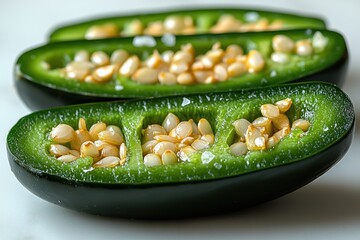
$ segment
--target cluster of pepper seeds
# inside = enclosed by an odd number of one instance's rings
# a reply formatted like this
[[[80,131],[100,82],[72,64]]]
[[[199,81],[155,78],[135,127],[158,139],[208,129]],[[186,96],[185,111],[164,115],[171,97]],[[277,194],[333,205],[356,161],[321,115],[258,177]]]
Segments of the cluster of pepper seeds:
[[[90,27],[85,34],[85,39],[97,39],[124,36],[146,35],[159,36],[167,33],[174,34],[180,34],[184,35],[191,34],[195,34],[197,30],[194,24],[194,19],[190,16],[169,16],[163,21],[157,21],[151,22],[145,26],[145,24],[138,19],[134,19],[124,27],[122,31],[113,23],[108,23],[101,25],[95,25]],[[241,32],[250,31],[255,31],[278,30],[283,28],[283,23],[277,19],[270,24],[268,20],[264,18],[248,23],[244,23],[230,14],[225,14],[220,16],[217,22],[210,30],[211,33]]]
[[[263,116],[257,118],[251,123],[246,119],[238,119],[233,124],[237,137],[234,142],[230,147],[230,153],[235,156],[241,156],[252,150],[264,150],[272,147],[278,143],[281,139],[290,133],[290,122],[288,118],[285,114],[291,106],[292,100],[288,98],[277,102],[274,104],[265,104],[261,106],[261,112]],[[302,119],[297,119],[292,124],[291,128],[299,128],[306,133],[311,124],[306,120]]]
[[[311,39],[302,39],[295,42],[291,39],[285,35],[280,34],[273,37],[272,42],[272,47],[274,52],[272,53],[271,58],[272,61],[277,63],[284,64],[288,63],[290,60],[289,55],[294,53],[301,57],[311,56],[315,50],[321,51],[327,46],[328,40],[321,32],[317,31]]]
[[[204,118],[200,119],[197,124],[191,119],[187,121],[180,121],[178,117],[172,113],[169,113],[163,121],[162,125],[154,124],[149,125],[144,129],[142,131],[143,141],[142,148],[144,159],[144,164],[149,167],[153,166],[162,165],[175,164],[179,162],[188,161],[189,157],[196,152],[210,147],[214,142],[214,134],[210,123]]]
[[[108,167],[112,167],[125,164],[127,157],[127,149],[124,141],[124,137],[120,128],[114,125],[107,125],[103,122],[99,122],[92,125],[88,131],[85,120],[80,117],[78,129],[75,131],[70,125],[64,124],[60,124],[53,128],[50,134],[50,138],[54,143],[50,145],[49,151],[51,155],[55,156],[59,161],[66,162],[71,162],[83,157],[91,157],[93,160],[93,168]]]
[[[113,52],[110,57],[107,53],[100,51],[96,51],[90,55],[88,51],[83,50],[76,53],[73,61],[67,64],[62,73],[68,78],[93,83],[104,83],[109,81],[113,78],[114,74],[129,78],[141,84],[157,84],[170,85],[179,84],[183,85],[200,84],[209,84],[226,81],[233,77],[237,77],[249,73],[254,73],[262,71],[265,67],[265,61],[261,53],[256,50],[250,50],[248,54],[244,54],[243,49],[238,45],[233,44],[226,47],[226,49],[222,49],[220,43],[215,43],[212,48],[203,55],[196,56],[194,47],[190,44],[183,45],[179,51],[175,52],[169,50],[160,54],[156,49],[146,61],[141,61],[138,56],[129,54],[126,50],[120,49]],[[319,50],[324,49],[328,41],[320,32],[316,32],[312,39],[303,39],[296,42],[284,35],[276,35],[272,40],[272,47],[274,52],[271,55],[271,60],[276,63],[285,64],[289,62],[291,54],[296,54],[303,57],[313,55],[314,49]]]
[[[187,85],[199,83],[204,84],[208,84],[226,81],[231,78],[245,74],[258,72],[264,69],[265,62],[261,53],[256,50],[252,50],[245,56],[243,50],[239,45],[229,45],[225,50],[221,48],[220,43],[215,43],[212,48],[203,55],[195,56],[195,48],[190,44],[183,45],[180,50],[174,53],[171,49],[160,54],[156,49],[149,58],[142,62],[137,55],[131,55],[125,50],[120,49],[113,52],[110,58],[104,51],[96,51],[90,55],[87,51],[80,51],[75,54],[74,61],[68,63],[63,71],[66,77],[82,81],[96,83],[102,83],[110,81],[115,73],[130,78],[135,81],[142,84],[154,84],[158,83],[166,85],[172,85],[176,84]]]

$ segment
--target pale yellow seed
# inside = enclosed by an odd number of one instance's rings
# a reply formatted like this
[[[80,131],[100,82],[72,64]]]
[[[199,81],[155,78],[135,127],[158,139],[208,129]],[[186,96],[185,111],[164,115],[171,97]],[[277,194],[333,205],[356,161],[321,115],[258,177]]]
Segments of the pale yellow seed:
[[[205,70],[205,68],[204,64],[200,61],[196,61],[192,63],[191,68],[193,71],[200,71]]]
[[[190,145],[194,142],[195,138],[193,137],[187,137],[181,140],[181,144]]]
[[[102,122],[99,122],[94,124],[90,127],[89,131],[90,137],[91,135],[91,140],[94,141],[98,140],[98,133],[102,131],[106,130],[106,124]]]
[[[229,78],[231,77],[235,77],[240,76],[246,73],[247,71],[246,65],[240,62],[235,62],[228,66],[227,70]]]
[[[147,67],[144,67],[137,70],[132,77],[132,79],[139,83],[144,84],[153,84],[158,82],[158,71],[155,69]]]
[[[70,150],[69,148],[63,145],[59,144],[51,144],[50,147],[49,151],[52,156],[58,157],[64,155],[69,154],[69,150]]]
[[[90,40],[91,39],[98,39],[114,37],[119,35],[119,33],[118,29],[116,25],[111,23],[106,23],[108,24],[100,25],[96,25],[89,28],[85,34],[85,38]]]
[[[211,146],[214,142],[214,135],[212,134],[208,134],[201,136],[201,137],[200,139],[205,141],[209,143]]]
[[[162,164],[165,165],[176,164],[178,161],[177,155],[173,152],[175,151],[169,150],[165,150],[162,155],[161,158]]]
[[[101,168],[114,167],[120,164],[120,158],[118,157],[113,156],[109,156],[104,158],[103,158],[97,162],[92,166],[95,168]]]
[[[74,129],[70,126],[66,124],[59,124],[59,125],[52,129],[52,130],[50,134],[51,139],[57,143],[66,143],[72,141],[72,140],[74,136]]]
[[[193,74],[196,82],[199,83],[205,83],[205,82],[208,78],[209,77],[213,76],[214,75],[213,71],[209,70],[205,70],[203,71],[194,71]]]
[[[192,120],[194,119],[191,119],[187,121],[192,125],[192,133],[193,137],[197,137],[195,136],[200,135],[199,128],[198,130],[198,125]]]
[[[290,123],[288,118],[285,114],[281,113],[278,117],[274,118],[272,118],[273,125],[274,125],[276,129],[290,128],[288,127],[290,127]]]
[[[263,116],[266,117],[270,118],[271,119],[276,118],[280,115],[280,111],[278,107],[272,104],[266,104],[262,105],[260,109]]]
[[[144,27],[143,23],[139,20],[137,19],[135,19],[132,21],[127,25],[122,33],[125,36],[131,36],[138,35],[142,34]]]
[[[71,79],[74,79],[82,81],[90,74],[91,70],[94,66],[92,63],[86,62],[72,62],[68,64],[67,63],[65,70],[66,76]]]
[[[100,151],[109,145],[113,145],[111,144],[101,140],[95,140],[94,143],[97,147],[99,150]]]
[[[168,16],[164,21],[164,26],[165,32],[173,33],[174,34],[178,34],[182,32],[182,31],[185,27],[185,25],[183,17],[175,16]]]
[[[275,137],[279,139],[281,139],[289,134],[291,130],[290,129],[289,127],[284,127],[286,128],[281,129],[275,133],[274,132],[273,137]]]
[[[173,64],[174,63],[178,62],[182,62],[187,63],[187,64],[192,63],[193,59],[193,55],[190,53],[186,51],[180,51],[176,52],[172,59]]]
[[[184,146],[186,147],[181,148],[177,154],[178,158],[182,161],[189,161],[190,157],[195,153],[196,153],[196,151],[193,147],[189,146]]]
[[[150,167],[151,167],[155,166],[160,165],[162,164],[161,159],[158,155],[153,153],[150,153],[146,155],[145,154],[144,161],[145,166]]]
[[[161,55],[162,62],[163,61],[167,63],[170,63],[171,62],[174,55],[174,52],[170,50],[166,50],[168,51],[164,51]]]
[[[246,144],[242,142],[237,142],[233,144],[230,147],[230,153],[235,156],[240,156],[245,155],[248,151]]]
[[[107,128],[105,129],[118,134],[122,137],[124,137],[122,132],[120,128],[121,127],[119,127],[115,125],[110,125],[106,127]]]
[[[275,103],[275,104],[279,109],[281,113],[284,113],[289,110],[292,104],[292,100],[290,98],[286,98],[286,99],[281,100]]]
[[[150,124],[152,125],[147,125],[149,126],[145,129],[144,129],[142,133],[144,138],[143,140],[146,142],[146,141],[153,140],[155,135],[166,135],[167,133],[165,129],[165,128],[158,124]]]
[[[226,49],[225,54],[225,56],[231,57],[229,56],[233,57],[241,55],[243,55],[243,50],[240,46],[235,44],[233,44],[229,45]]]
[[[222,59],[225,53],[223,49],[213,49],[209,50],[206,54],[206,56],[210,57],[213,61],[215,65],[216,64],[219,63]]]
[[[247,148],[250,150],[262,150],[266,148],[266,143],[265,139],[262,135],[259,129],[254,126],[255,125],[250,124],[246,132],[245,136]]]
[[[248,54],[247,63],[248,71],[251,73],[255,73],[260,71],[263,70],[263,69],[265,65],[265,61],[264,61],[263,57],[259,51],[255,50],[251,50]]]
[[[302,119],[299,119],[295,120],[292,124],[292,129],[296,128],[300,128],[301,130],[305,132],[309,129],[310,125],[310,122],[306,120]]]
[[[249,125],[252,124],[246,119],[240,119],[236,120],[233,124],[235,131],[236,132],[238,136],[243,137],[245,137],[245,135]]]
[[[91,141],[86,141],[81,145],[80,150],[80,157],[85,157],[89,156],[90,157],[95,158],[99,157],[99,151],[95,144]]]
[[[256,119],[251,123],[256,127],[265,129],[262,132],[263,134],[272,135],[273,131],[273,127],[271,119],[270,119],[266,117],[260,117]]]
[[[127,156],[127,148],[125,144],[126,143],[122,143],[120,146],[119,150],[120,162],[121,165],[125,164]]]
[[[150,141],[146,141],[143,145],[142,143],[142,150],[143,154],[147,154],[151,152],[153,152],[153,150],[155,146],[158,142],[157,140],[148,140]]]
[[[124,142],[123,136],[122,136],[118,133],[113,131],[107,130],[105,130],[100,132],[99,131],[98,136],[99,140],[101,140],[114,145],[119,146]]]
[[[152,35],[157,36],[162,35],[164,32],[164,27],[161,21],[158,21],[154,22],[150,22],[148,26],[144,30],[144,34],[148,35]]]
[[[210,76],[206,78],[204,82],[204,84],[211,84],[216,83],[216,80],[214,76]]]
[[[179,139],[183,139],[190,136],[191,135],[193,131],[192,128],[192,124],[190,122],[186,121],[182,121],[176,126],[175,130],[176,134]]]
[[[74,61],[77,62],[88,62],[89,60],[89,53],[87,51],[83,50],[76,52],[75,56],[74,57]]]
[[[91,56],[91,62],[93,63],[97,66],[104,66],[109,64],[110,62],[109,56],[104,52],[102,51],[95,51]]]
[[[267,142],[267,148],[271,148],[277,144],[280,140],[277,136],[274,135],[270,137]]]
[[[217,62],[211,57],[207,55],[203,56],[200,60],[200,61],[206,70],[207,69],[212,69]]]
[[[76,150],[71,150],[73,149],[69,150],[69,154],[70,154],[78,158],[80,157],[80,152]]]
[[[177,82],[177,76],[174,74],[170,72],[160,72],[158,75],[158,80],[161,84],[168,85],[175,85]]]
[[[229,76],[228,75],[227,68],[226,64],[217,64],[214,68],[214,78],[218,81],[225,81],[227,80]]]
[[[194,149],[198,151],[198,150],[202,150],[208,148],[210,145],[207,141],[199,139],[198,139],[194,141],[191,145]]]
[[[213,134],[213,132],[212,128],[210,124],[205,118],[201,118],[198,123],[198,127],[199,131],[202,135]]]
[[[177,126],[180,122],[179,118],[174,114],[172,113],[168,113],[164,120],[162,124],[163,127],[166,131],[168,133]]]
[[[302,56],[310,56],[312,54],[313,50],[313,48],[310,40],[301,40],[296,42],[296,51],[297,55]]]
[[[153,150],[153,154],[154,153],[160,156],[164,153],[165,150],[170,150],[175,152],[176,150],[176,146],[173,142],[169,142],[163,141],[158,143],[154,146]]]
[[[121,67],[119,71],[119,73],[120,75],[128,77],[134,74],[134,72],[138,69],[141,64],[141,63],[138,57],[136,56],[132,56],[128,58]]]
[[[95,70],[92,75],[94,80],[97,82],[101,83],[110,81],[112,77],[115,70],[115,69],[114,65],[109,65],[101,67],[100,67]]]
[[[195,80],[191,73],[183,72],[185,73],[180,73],[177,77],[177,83],[181,84],[182,85],[190,85],[194,83],[195,81]]]
[[[176,63],[172,63],[169,68],[169,71],[172,73],[179,75],[179,74],[187,72],[189,69],[189,67],[187,63],[185,62],[174,62]]]
[[[59,159],[59,161],[67,163],[72,162],[78,159],[79,158],[71,154],[65,154],[67,155],[63,155],[57,158],[58,161]]]
[[[119,150],[116,146],[109,144],[107,144],[101,151],[101,157],[114,156],[119,157]],[[122,144],[124,144],[123,142]]]
[[[154,139],[158,141],[159,142],[165,141],[175,143],[178,141],[177,139],[168,135],[158,135],[154,136]]]
[[[79,130],[87,130],[86,122],[85,119],[81,118],[79,118],[78,126]]]
[[[295,47],[294,41],[292,40],[288,37],[284,35],[277,35],[273,37],[272,44],[273,49],[275,52],[286,53],[291,53],[294,49],[294,45]]]
[[[120,66],[124,63],[129,56],[128,52],[122,49],[119,49],[115,51],[111,54],[110,61],[112,64],[116,64]]]

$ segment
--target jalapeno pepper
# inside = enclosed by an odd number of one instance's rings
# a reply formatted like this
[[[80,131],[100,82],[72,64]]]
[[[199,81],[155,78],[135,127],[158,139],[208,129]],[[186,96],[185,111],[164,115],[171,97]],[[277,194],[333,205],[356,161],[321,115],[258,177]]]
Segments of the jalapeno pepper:
[[[269,31],[288,29],[315,28],[325,28],[325,21],[316,17],[284,13],[273,11],[265,11],[254,9],[243,9],[234,7],[223,9],[203,9],[185,10],[167,11],[156,13],[137,14],[99,18],[67,25],[58,28],[53,31],[50,36],[50,41],[62,41],[82,39],[95,39],[117,37],[122,36],[149,35],[158,36],[168,33],[180,35],[193,35],[210,33],[215,34],[229,32]]]
[[[354,109],[348,97],[336,86],[324,83],[313,82],[304,84],[294,84],[225,93],[216,93],[194,96],[183,96],[125,102],[94,103],[39,111],[22,118],[11,130],[7,138],[8,157],[13,172],[23,185],[38,196],[61,206],[90,213],[145,218],[180,217],[209,214],[242,208],[278,197],[303,186],[322,174],[344,155],[351,143],[354,127]],[[158,157],[148,154],[157,154],[162,146],[149,148],[143,144],[153,140],[171,142],[171,137],[182,144],[175,162],[165,151],[172,147],[168,144],[162,152],[162,162],[156,164]],[[97,145],[99,140],[120,148],[117,159],[113,165],[115,157],[98,158],[100,153],[93,150],[95,145],[104,150],[104,144]],[[270,145],[270,138],[275,136],[280,128],[289,130],[278,142]],[[241,154],[233,149],[233,144],[243,142],[249,149]],[[199,147],[191,137],[209,142],[206,147]],[[81,154],[72,159],[59,156],[74,155],[77,148]],[[252,122],[242,134],[242,122]],[[196,151],[183,150],[190,145]],[[271,120],[274,126],[266,124],[266,119]],[[267,143],[260,149],[262,139]]]
[[[204,93],[209,92],[232,91],[244,88],[250,88],[309,79],[321,80],[336,83],[341,85],[347,65],[347,51],[345,42],[342,36],[335,32],[324,30],[292,30],[279,32],[241,33],[214,35],[188,36],[179,36],[172,40],[170,44],[162,38],[150,38],[150,46],[142,46],[149,44],[149,39],[143,39],[129,38],[51,43],[29,51],[21,55],[16,64],[17,87],[22,98],[27,105],[34,109],[75,103],[101,101],[113,99],[147,98],[176,95]]]

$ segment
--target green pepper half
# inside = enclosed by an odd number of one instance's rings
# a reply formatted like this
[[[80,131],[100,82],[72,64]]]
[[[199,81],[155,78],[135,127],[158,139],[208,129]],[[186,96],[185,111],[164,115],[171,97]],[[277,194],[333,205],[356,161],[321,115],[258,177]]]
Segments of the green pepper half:
[[[129,36],[132,31],[130,26],[132,22],[139,20],[145,28],[152,22],[164,22],[166,18],[170,16],[183,17],[191,17],[195,29],[195,33],[186,33],[189,34],[195,34],[211,33],[210,29],[215,25],[221,16],[230,15],[243,23],[253,23],[264,18],[270,24],[276,21],[280,22],[281,26],[269,30],[313,28],[321,29],[326,27],[325,22],[321,19],[316,17],[270,11],[265,11],[254,9],[247,9],[232,7],[233,8],[217,9],[194,9],[170,11],[158,12],[156,13],[136,14],[110,17],[98,18],[67,25],[59,27],[52,32],[50,36],[50,41],[63,41],[85,39],[86,33],[91,26],[97,26],[105,24],[114,24],[119,30],[119,36],[123,31]],[[247,31],[245,28],[240,31]],[[260,31],[255,29],[252,31]]]
[[[31,109],[40,109],[48,107],[85,102],[94,102],[114,99],[147,98],[166,96],[227,91],[233,91],[245,88],[252,88],[289,82],[302,81],[312,79],[331,82],[341,85],[347,68],[347,48],[343,37],[335,32],[324,30],[319,30],[328,41],[324,49],[306,57],[292,55],[289,62],[285,64],[276,63],[271,60],[270,56],[273,51],[272,46],[272,40],[275,35],[282,34],[296,40],[312,38],[318,30],[293,30],[278,32],[242,33],[215,35],[177,36],[175,46],[168,46],[159,38],[155,38],[156,46],[150,47],[143,46],[139,47],[133,45],[133,38],[125,38],[85,41],[61,42],[48,44],[24,53],[18,59],[16,65],[16,85],[20,96]],[[251,49],[256,49],[263,55],[265,62],[265,69],[257,73],[250,73],[229,79],[228,81],[211,84],[176,85],[148,84],[141,84],[129,78],[117,76],[107,83],[90,83],[78,81],[64,77],[59,70],[72,60],[76,52],[83,50],[90,52],[101,50],[109,54],[117,49],[125,49],[131,54],[137,55],[140,59],[145,60],[156,49],[160,52],[168,50],[178,51],[183,44],[192,43],[198,56],[207,51],[218,41],[223,48],[231,44],[239,44],[247,54]],[[51,66],[49,69],[43,66]]]
[[[8,157],[13,172],[23,185],[38,196],[61,206],[90,213],[144,218],[181,217],[208,214],[241,208],[275,198],[290,192],[310,182],[322,174],[343,156],[351,144],[354,126],[354,109],[348,97],[336,86],[324,83],[313,82],[305,84],[293,84],[227,93],[218,93],[196,96],[176,97],[134,101],[87,104],[39,111],[20,119],[10,131],[7,138]],[[49,134],[52,128],[61,123],[65,123],[75,127],[80,116],[92,123],[99,121],[120,126],[124,134],[129,158],[125,165],[112,168],[92,169],[92,158],[86,157],[71,163],[62,163],[49,154]],[[192,118],[196,121],[203,117],[207,118],[214,130],[215,140],[213,145],[192,155],[189,161],[176,164],[148,167],[144,165],[141,147],[141,130],[150,124],[160,123],[170,111],[185,120]],[[310,129],[305,134],[299,129],[295,129],[272,148],[260,151],[250,151],[244,156],[237,157],[230,155],[229,146],[234,138],[234,130],[232,124],[236,119],[245,118],[251,121],[261,115],[260,106],[266,103],[272,103],[285,98],[292,98],[293,104],[287,114],[291,122],[300,118],[310,122]]]

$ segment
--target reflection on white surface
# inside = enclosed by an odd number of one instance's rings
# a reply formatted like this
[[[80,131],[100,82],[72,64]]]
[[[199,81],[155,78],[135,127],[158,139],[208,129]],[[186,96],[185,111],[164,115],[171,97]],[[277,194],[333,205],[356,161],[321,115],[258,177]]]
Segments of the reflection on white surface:
[[[59,24],[92,16],[124,12],[144,11],[150,8],[155,9],[160,7],[181,6],[194,4],[198,5],[216,1],[154,1],[106,1],[72,1],[68,0],[51,4],[47,1],[42,0],[26,1],[14,0],[0,3],[0,22],[0,79],[1,99],[0,104],[1,118],[0,131],[1,135],[0,144],[1,153],[0,169],[2,196],[0,200],[0,239],[26,239],[30,240],[57,239],[206,239],[360,239],[360,160],[359,137],[360,122],[358,122],[354,141],[346,156],[328,172],[314,182],[295,192],[277,200],[237,213],[204,218],[174,221],[144,221],[108,218],[88,215],[64,209],[41,200],[22,187],[10,170],[6,154],[6,134],[18,119],[30,112],[20,100],[13,86],[13,65],[17,56],[26,49],[44,43],[50,30]],[[316,14],[325,17],[330,27],[343,33],[347,39],[351,60],[347,79],[343,88],[352,100],[359,119],[360,89],[360,49],[358,45],[360,41],[360,35],[354,28],[354,24],[360,20],[357,12],[360,8],[360,2],[356,0],[344,2],[340,1],[309,1],[279,1],[263,1],[251,2],[253,6],[264,6],[281,10],[301,11],[299,13]],[[250,2],[240,1],[222,1],[229,3],[244,3],[248,7]]]

